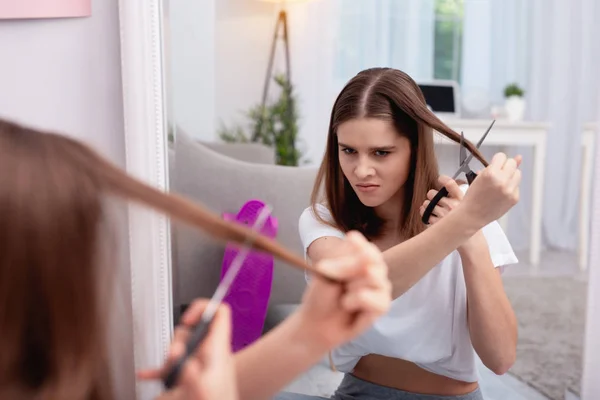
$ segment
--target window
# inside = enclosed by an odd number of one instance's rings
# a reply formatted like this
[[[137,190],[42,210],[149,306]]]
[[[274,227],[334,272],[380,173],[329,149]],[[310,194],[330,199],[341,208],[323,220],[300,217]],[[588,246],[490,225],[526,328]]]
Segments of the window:
[[[435,0],[435,7],[434,50],[434,78],[439,79],[452,80],[460,82],[461,72],[461,61],[463,26],[463,20],[464,4],[463,0]]]

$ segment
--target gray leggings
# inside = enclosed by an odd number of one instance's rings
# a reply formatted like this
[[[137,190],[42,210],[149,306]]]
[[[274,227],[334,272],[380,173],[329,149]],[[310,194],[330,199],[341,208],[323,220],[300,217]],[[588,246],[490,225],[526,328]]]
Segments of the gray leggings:
[[[482,392],[479,388],[472,392],[464,395],[448,396],[417,394],[377,385],[357,378],[351,374],[346,374],[336,391],[330,400],[483,400]],[[310,400],[325,399],[323,397],[284,392],[277,395],[273,400]]]

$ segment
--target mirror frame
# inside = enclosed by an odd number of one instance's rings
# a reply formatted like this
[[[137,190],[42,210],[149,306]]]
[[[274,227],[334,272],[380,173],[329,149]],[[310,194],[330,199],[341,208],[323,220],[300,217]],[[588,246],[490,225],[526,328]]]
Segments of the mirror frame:
[[[600,121],[595,123],[594,132],[595,138],[594,165],[592,175],[592,197],[589,210],[591,218],[590,229],[590,243],[588,251],[588,278],[586,312],[583,354],[583,366],[581,388],[581,400],[590,400],[600,398],[600,381],[597,374],[600,369],[600,144],[597,137],[600,133]],[[596,116],[600,119],[600,108],[596,111]],[[596,85],[600,92],[600,84]]]
[[[126,169],[128,173],[161,190],[168,190],[168,150],[165,108],[162,28],[163,5],[161,0],[119,0],[120,33],[126,163]],[[163,365],[173,332],[171,268],[170,227],[168,217],[136,205],[130,205],[128,209],[129,243],[129,255],[131,274],[131,290],[133,314],[133,349],[135,370]],[[159,383],[136,382],[137,399],[153,399],[162,389]]]
[[[125,129],[126,171],[163,191],[168,189],[168,151],[166,122],[165,65],[163,46],[163,0],[119,0],[123,96]],[[171,258],[171,244],[169,220],[160,214],[135,206],[129,206],[128,213],[133,325],[134,363],[136,370],[161,365],[166,355],[173,332]],[[582,399],[587,400],[600,396],[600,380],[595,379],[594,372],[600,370],[600,146],[596,146],[595,153],[594,196],[591,202],[591,238],[589,252],[588,304],[583,358]],[[136,385],[137,399],[154,399],[162,389],[158,383],[141,383],[137,381]]]

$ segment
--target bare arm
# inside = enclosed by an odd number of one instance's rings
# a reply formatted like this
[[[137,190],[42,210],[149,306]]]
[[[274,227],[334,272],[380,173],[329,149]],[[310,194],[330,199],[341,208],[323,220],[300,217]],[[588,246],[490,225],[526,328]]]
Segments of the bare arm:
[[[346,238],[349,251],[342,257],[330,258],[315,266],[321,273],[330,278],[337,279],[345,284],[329,282],[318,276],[312,280],[304,294],[301,305],[296,312],[255,343],[235,355],[237,382],[241,399],[267,399],[282,389],[287,383],[319,361],[328,351],[352,339],[370,327],[375,320],[387,312],[391,303],[391,286],[387,277],[387,266],[380,252],[359,233],[351,231]]]
[[[488,244],[481,230],[469,240],[468,244],[458,249],[462,260],[463,270],[467,291],[467,304],[469,329],[472,343],[475,350],[485,365],[496,374],[501,375],[507,372],[513,364],[516,358],[517,332],[517,322],[511,305],[504,291],[499,269],[495,269],[490,256]]]
[[[241,399],[269,399],[276,393],[283,389],[285,385],[317,363],[327,351],[328,347],[321,347],[318,340],[307,340],[306,324],[301,322],[297,314],[293,314],[254,344],[240,351],[234,355],[238,389]]]
[[[332,345],[318,324],[306,316],[306,312],[296,312],[264,336],[251,345],[232,355],[230,342],[231,332],[230,312],[228,307],[221,305],[210,332],[198,351],[188,361],[174,389],[160,395],[157,400],[178,400],[185,399],[204,400],[270,399],[296,377],[318,362]],[[188,328],[183,324],[176,329],[174,341],[170,350],[169,360],[173,360],[184,352],[186,338],[189,334]],[[191,326],[198,321],[208,302],[207,298],[194,301],[182,319]],[[139,377],[146,380],[162,378],[166,371],[167,363],[160,369],[154,369],[138,372]],[[340,329],[333,333],[334,339],[339,339]],[[347,331],[350,327],[346,325],[341,329]]]
[[[499,270],[494,267],[491,257],[488,242],[481,229],[457,249],[461,258],[467,294],[467,318],[470,336],[473,347],[485,365],[496,374],[504,374],[514,363],[516,356],[517,332],[517,322],[511,305],[504,291]],[[443,199],[434,210],[436,216],[432,220],[434,226],[441,223],[453,213],[451,212],[462,204],[463,194],[457,184],[446,177],[439,178],[448,189],[450,196]],[[421,207],[421,211],[438,192],[433,190],[428,193],[427,199]]]
[[[294,314],[258,340],[235,355],[231,355],[231,320],[228,305],[221,305],[205,339],[187,360],[174,388],[159,398],[208,400],[269,399],[294,378],[312,366],[331,349],[349,341],[369,328],[376,320],[387,312],[391,304],[391,286],[387,276],[387,266],[381,253],[358,232],[351,232],[344,238],[349,244],[349,252],[342,257],[328,259],[314,266],[320,272],[307,287],[300,305]],[[172,363],[184,354],[191,328],[197,324],[205,311],[208,299],[196,300],[181,318],[182,324],[177,327],[167,361],[162,367],[138,372],[138,378],[149,380],[162,379]]]
[[[389,278],[392,284],[392,297],[397,298],[407,291],[441,261],[487,224],[498,219],[517,203],[519,196],[519,187],[521,176],[518,166],[522,157],[508,158],[502,153],[497,153],[488,167],[481,171],[458,206],[439,221],[420,234],[387,250],[383,254],[389,269]],[[308,256],[315,262],[323,258],[339,254],[345,250],[340,247],[340,241],[330,237],[315,240],[308,250]],[[462,198],[462,193],[454,181],[448,180],[450,194],[458,192]]]
[[[458,208],[422,233],[383,252],[384,257],[389,269],[389,278],[392,284],[392,297],[397,298],[406,292],[435,266],[472,236],[479,228],[476,222],[470,218],[459,206]],[[344,242],[340,238],[330,237],[323,237],[314,241],[308,248],[308,255],[313,262],[326,258],[338,256],[346,251]]]

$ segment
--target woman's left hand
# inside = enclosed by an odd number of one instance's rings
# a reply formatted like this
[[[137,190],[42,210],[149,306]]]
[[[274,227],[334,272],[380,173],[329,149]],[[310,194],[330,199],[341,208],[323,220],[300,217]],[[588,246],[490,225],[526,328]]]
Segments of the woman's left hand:
[[[429,224],[432,225],[444,217],[455,208],[458,206],[463,197],[463,193],[456,181],[447,176],[442,175],[438,179],[441,185],[445,186],[449,193],[447,197],[442,197],[436,206],[435,206],[429,219]],[[425,211],[425,210],[436,195],[437,195],[438,191],[434,189],[430,189],[427,194],[427,199],[424,201],[419,210],[422,217]]]

